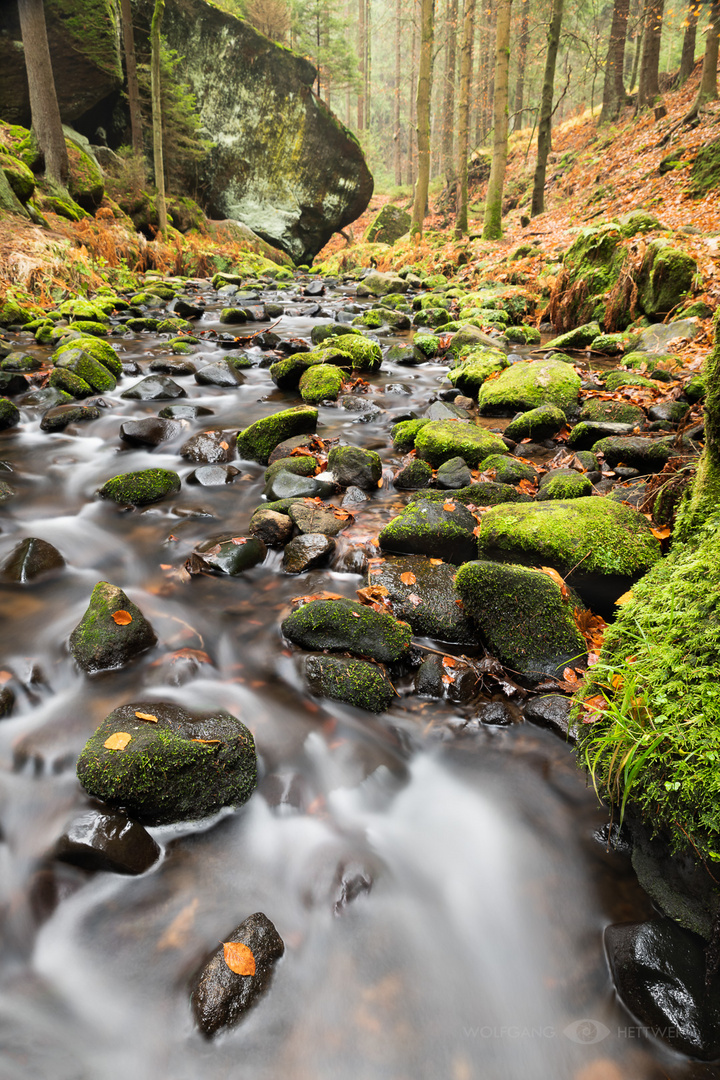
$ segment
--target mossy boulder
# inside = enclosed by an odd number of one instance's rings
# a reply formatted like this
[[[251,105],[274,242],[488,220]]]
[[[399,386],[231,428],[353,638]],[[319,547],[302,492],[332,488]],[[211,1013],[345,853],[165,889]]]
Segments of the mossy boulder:
[[[592,446],[594,454],[603,453],[607,465],[613,468],[622,464],[639,470],[643,473],[660,472],[674,452],[670,440],[647,438],[635,436],[612,436],[601,439]]]
[[[377,343],[359,335],[355,336],[344,335],[340,338],[332,337],[326,339],[324,343],[325,348],[335,349],[341,356],[347,356],[350,361],[349,366],[354,370],[362,372],[375,372],[379,370],[382,362],[382,353],[380,347]],[[342,366],[347,366],[343,362]]]
[[[7,398],[0,396],[0,430],[5,430],[18,424],[20,419],[20,412],[16,405]]]
[[[303,669],[310,691],[316,696],[328,698],[378,714],[386,711],[395,697],[395,691],[386,673],[377,665],[361,660],[349,660],[328,656],[309,656],[304,660]]]
[[[281,626],[283,635],[292,643],[306,650],[326,650],[348,652],[384,663],[393,663],[407,656],[412,638],[411,628],[391,615],[376,611],[372,608],[350,600],[315,600],[304,604],[284,620]]]
[[[448,374],[449,381],[465,395],[476,398],[483,383],[490,377],[510,366],[510,362],[505,354],[501,350],[481,346],[470,350],[462,359]]]
[[[645,313],[651,318],[664,316],[679,305],[692,286],[699,269],[695,259],[687,253],[675,247],[669,241],[655,240],[648,245],[639,276],[639,299]]]
[[[33,306],[25,304],[22,305],[10,296],[0,299],[0,326],[6,327],[15,326],[21,326],[30,323],[36,318],[39,312]]]
[[[257,421],[238,433],[237,440],[238,455],[241,459],[256,461],[267,465],[270,454],[282,442],[295,436],[315,433],[317,424],[318,411],[315,407],[304,405],[276,413]]]
[[[555,291],[554,299],[557,312],[558,329],[568,329],[598,318],[598,309],[605,318],[606,296],[614,289],[627,262],[627,254],[621,244],[623,234],[618,222],[608,222],[582,229],[563,257],[564,268]]]
[[[93,393],[93,388],[83,379],[67,368],[55,367],[51,373],[48,382],[49,385],[67,393],[77,399],[82,399],[89,396]]]
[[[431,480],[433,474],[431,466],[422,460],[414,459],[407,464],[394,475],[393,484],[397,490],[419,490],[427,487]]]
[[[522,345],[539,345],[541,342],[541,335],[539,330],[533,326],[522,325],[520,326],[508,326],[504,329],[503,334],[507,342],[511,344]]]
[[[301,455],[303,456],[290,457],[278,459],[268,466],[264,474],[265,490],[263,494],[267,495],[272,486],[273,482],[279,473],[285,471],[296,475],[309,476],[314,476],[318,471],[317,459],[311,455]]]
[[[567,441],[568,447],[576,451],[592,449],[601,439],[613,436],[629,436],[633,430],[633,425],[606,421],[587,421],[583,420],[574,426]]]
[[[553,405],[567,415],[576,407],[582,381],[572,367],[552,359],[534,361],[516,363],[501,373],[499,377],[483,384],[478,394],[478,404],[482,413],[490,415],[504,415],[533,410],[543,405]]]
[[[455,580],[455,587],[461,598],[466,612],[472,616],[481,632],[489,651],[505,665],[529,680],[538,680],[545,676],[561,676],[564,668],[570,663],[582,663],[586,656],[586,644],[574,621],[572,598],[564,595],[558,584],[548,574],[522,566],[474,560],[459,568]]]
[[[575,328],[560,335],[548,342],[547,347],[561,351],[565,349],[584,349],[592,346],[595,340],[601,336],[601,329],[598,322],[594,321]]]
[[[156,644],[157,639],[153,629],[140,610],[121,589],[107,582],[99,582],[93,590],[88,608],[83,617],[70,636],[69,649],[78,664],[86,673],[124,667],[138,655]]]
[[[580,412],[580,420],[630,424],[634,426],[642,426],[646,420],[645,414],[641,408],[629,402],[603,399],[593,397],[586,400]]]
[[[644,376],[632,371],[612,371],[607,374],[604,379],[604,385],[606,390],[612,393],[623,387],[630,386],[635,386],[644,387],[650,389],[656,389],[658,384]]]
[[[71,322],[80,321],[86,321],[109,324],[109,317],[100,306],[82,298],[75,298],[64,301],[58,308],[60,314]]]
[[[51,356],[53,361],[56,365],[60,358],[72,350],[80,349],[91,356],[95,361],[105,367],[117,379],[123,375],[122,362],[118,355],[109,343],[93,337],[79,337],[60,345]]]
[[[387,203],[377,214],[366,231],[363,238],[365,242],[393,244],[409,231],[411,220],[409,214],[400,207]]]
[[[101,205],[105,191],[104,178],[101,170],[97,163],[82,145],[79,140],[71,136],[66,128],[66,144],[70,170],[68,188],[70,196],[83,210],[92,213]]]
[[[532,501],[530,496],[519,491],[510,484],[491,481],[481,481],[450,492],[439,490],[426,490],[410,497],[410,503],[422,499],[434,502],[459,502],[466,506],[473,507],[480,507],[493,506],[508,502],[528,502]]]
[[[471,644],[477,642],[477,635],[471,621],[459,603],[454,583],[456,568],[453,564],[433,562],[422,556],[408,556],[397,558],[387,558],[370,568],[367,585],[387,590],[386,598],[394,615],[410,624],[414,634],[442,641]]]
[[[12,190],[21,203],[27,203],[32,196],[35,188],[35,178],[30,168],[16,156],[0,151],[0,168],[4,173]]]
[[[419,457],[431,464],[435,468],[454,457],[461,457],[470,468],[476,468],[488,455],[502,453],[507,449],[502,439],[475,424],[449,420],[447,421],[432,421],[419,429],[415,441],[415,448]]]
[[[420,352],[422,359],[433,359],[440,353],[440,339],[436,335],[420,334],[416,334],[413,340],[414,349]]]
[[[101,498],[109,499],[121,505],[143,506],[152,504],[180,490],[181,482],[177,473],[168,469],[152,468],[124,474],[120,474],[108,480],[97,492]]]
[[[393,273],[385,273],[377,271],[373,271],[364,276],[357,288],[357,296],[383,296],[387,294],[407,292],[409,286],[405,280]]]
[[[337,400],[343,385],[344,377],[341,370],[337,367],[327,364],[311,365],[304,371],[299,380],[299,388],[303,401],[314,406],[326,400]]]
[[[431,422],[429,418],[418,418],[405,421],[401,421],[393,426],[391,430],[391,434],[394,448],[402,453],[409,452],[415,445],[415,441],[418,433],[422,427]]]
[[[506,437],[516,442],[526,438],[537,440],[547,439],[555,435],[564,427],[566,420],[564,412],[555,405],[545,405],[524,413],[508,425],[503,433]]]
[[[354,446],[337,446],[332,449],[328,456],[328,467],[332,472],[335,480],[341,487],[356,486],[363,490],[372,490],[376,488],[382,476],[382,462],[377,452]]]
[[[551,470],[542,477],[536,497],[537,501],[574,499],[592,495],[593,489],[591,481],[580,472],[570,469],[559,468]]]
[[[252,734],[242,722],[223,710],[192,712],[176,704],[158,701],[141,701],[121,706],[108,715],[85,745],[77,764],[78,780],[88,794],[112,807],[122,808],[135,820],[147,825],[160,825],[206,817],[226,806],[240,806],[249,799],[257,783],[257,761]],[[128,734],[130,738],[123,750],[108,749],[104,743],[117,732]],[[137,714],[155,717],[153,722]]]
[[[439,492],[444,502],[420,497],[410,502],[400,515],[391,520],[379,534],[380,547],[385,551],[400,554],[419,554],[441,559],[458,565],[474,557],[476,550],[474,531],[477,523],[473,515],[454,494]]]
[[[522,480],[533,482],[537,479],[537,473],[534,467],[527,462],[519,460],[508,454],[502,455],[492,455],[485,459],[482,467],[484,475],[491,475],[499,484],[510,485],[518,484]]]

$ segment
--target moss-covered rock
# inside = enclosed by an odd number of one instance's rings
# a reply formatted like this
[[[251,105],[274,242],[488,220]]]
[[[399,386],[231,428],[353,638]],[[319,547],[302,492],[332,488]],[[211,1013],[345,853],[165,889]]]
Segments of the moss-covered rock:
[[[479,507],[494,506],[504,503],[513,502],[528,502],[532,501],[530,496],[517,490],[517,488],[508,483],[501,483],[493,481],[481,481],[450,492],[435,490],[425,490],[409,498],[411,503],[420,499],[444,503],[448,501],[455,503],[459,502],[470,507],[475,506]]]
[[[37,316],[39,312],[33,306],[19,303],[11,296],[6,296],[0,299],[0,326],[6,327],[15,326],[21,326],[32,322]]]
[[[88,354],[96,361],[104,366],[117,379],[123,375],[122,362],[118,355],[109,343],[93,337],[81,337],[60,345],[51,356],[53,361],[56,365],[59,359],[67,353],[76,349],[80,349]]]
[[[416,334],[413,340],[413,345],[416,350],[419,350],[423,358],[428,359],[434,359],[440,352],[440,339],[436,335],[420,334]]]
[[[32,196],[35,188],[35,178],[33,173],[22,160],[9,153],[0,152],[0,168],[4,173],[12,190],[21,203],[27,203]]]
[[[99,582],[94,588],[87,611],[70,636],[69,648],[78,665],[87,673],[123,667],[140,654],[156,644],[157,639],[153,629],[140,610],[121,589],[107,582]]]
[[[42,369],[42,362],[39,357],[30,354],[17,352],[19,353],[11,353],[4,359],[0,363],[0,371],[7,372],[31,373]]]
[[[310,455],[282,458],[269,465],[264,474],[265,489],[264,493],[266,496],[279,472],[286,471],[297,475],[308,476],[314,476],[318,471],[317,459]]]
[[[394,425],[391,430],[391,435],[395,449],[402,453],[409,452],[415,445],[415,441],[418,433],[423,426],[431,422],[428,418],[418,418],[400,422]]]
[[[281,627],[284,636],[295,645],[307,650],[346,651],[384,663],[393,663],[407,656],[412,638],[411,627],[393,617],[351,600],[315,600],[304,604],[284,620]]]
[[[581,473],[572,469],[561,469],[553,469],[542,477],[536,497],[537,501],[574,499],[592,495],[593,489],[591,481]]]
[[[604,380],[604,385],[606,390],[612,393],[623,387],[630,386],[638,386],[653,389],[657,388],[657,384],[644,376],[632,371],[614,371],[608,373]]]
[[[629,402],[590,397],[586,400],[580,412],[580,421],[595,421],[628,424],[635,426],[640,426],[644,425],[646,418],[642,408]]]
[[[539,345],[541,342],[541,335],[539,330],[535,326],[522,325],[518,326],[509,326],[504,329],[503,333],[506,341],[512,344],[523,345]]]
[[[96,360],[83,348],[75,348],[64,351],[55,361],[56,367],[68,369],[97,392],[107,392],[113,390],[116,385],[116,379],[103,365]]]
[[[597,310],[605,318],[606,298],[614,289],[627,262],[627,255],[621,244],[624,233],[617,222],[608,222],[582,229],[563,257],[564,268],[554,293],[558,329],[567,329],[600,317]],[[624,326],[629,320],[629,315],[625,315]]]
[[[365,242],[393,244],[409,231],[411,219],[409,214],[400,207],[387,203],[377,214],[366,231],[364,237]]]
[[[448,374],[449,381],[466,395],[476,399],[483,383],[491,376],[510,366],[510,362],[505,354],[501,350],[480,346],[470,350]]]
[[[65,368],[57,367],[50,373],[49,385],[67,393],[77,399],[82,399],[89,396],[93,393],[93,388],[83,379],[70,370]]]
[[[553,405],[545,405],[525,413],[510,423],[504,431],[504,435],[516,442],[528,437],[535,440],[541,440],[549,438],[555,435],[564,427],[566,420],[564,412],[559,408]]]
[[[338,701],[375,713],[385,712],[395,698],[395,691],[385,672],[375,664],[360,660],[347,660],[329,656],[311,656],[306,658],[303,668],[309,688],[314,695]]]
[[[375,372],[379,370],[382,362],[382,353],[379,345],[365,337],[344,335],[340,338],[334,337],[327,338],[324,344],[326,348],[330,348],[350,358],[350,367],[354,370],[362,372]]]
[[[383,296],[387,294],[407,292],[408,286],[407,282],[395,274],[372,271],[364,276],[358,286],[357,291],[358,296]]]
[[[408,556],[397,558],[387,558],[370,568],[367,585],[387,590],[386,598],[394,615],[410,624],[414,634],[442,641],[464,643],[476,643],[477,636],[471,621],[459,603],[454,583],[456,568],[453,564],[433,562],[422,556]]]
[[[668,315],[671,310],[678,306],[692,286],[698,270],[697,262],[687,253],[675,247],[669,241],[655,240],[648,245],[639,276],[639,298],[643,309],[650,318]]]
[[[266,465],[271,452],[282,442],[295,436],[313,433],[316,431],[318,412],[317,408],[304,405],[273,414],[258,421],[238,433],[237,440],[238,455],[242,459],[256,461]]]
[[[60,314],[71,322],[80,321],[89,321],[95,323],[109,324],[109,317],[100,306],[82,298],[75,298],[64,301],[59,307]]]
[[[482,467],[483,475],[491,475],[498,483],[506,485],[513,485],[518,483],[522,480],[527,480],[533,482],[537,479],[537,472],[533,466],[508,454],[501,455],[491,455],[484,460]]]
[[[382,476],[382,462],[377,452],[363,449],[355,446],[337,446],[332,449],[328,456],[328,467],[333,473],[335,480],[341,487],[356,486],[364,490],[372,490],[376,488]]]
[[[113,807],[121,807],[134,819],[146,825],[158,825],[206,817],[224,807],[241,805],[248,800],[257,782],[257,765],[253,736],[243,723],[222,709],[204,713],[189,711],[173,703],[142,701],[118,707],[106,718],[86,744],[77,763],[78,779],[87,793]],[[105,742],[118,731],[131,737],[123,750],[107,749]],[[155,717],[153,722],[138,714]]]
[[[483,384],[478,394],[478,403],[482,413],[491,415],[512,414],[518,411],[528,411],[547,404],[555,406],[567,415],[576,407],[582,381],[572,367],[552,359],[535,361],[519,362],[502,372],[499,377]]]
[[[684,384],[683,393],[686,399],[692,403],[703,400],[707,391],[707,385],[704,375],[694,375]]]
[[[5,430],[18,424],[20,419],[20,412],[15,404],[5,397],[0,397],[0,430]]]
[[[476,468],[489,454],[500,454],[507,449],[502,439],[477,425],[460,421],[432,421],[419,429],[416,436],[415,445],[418,456],[435,467],[454,457],[460,457],[472,468]]]
[[[308,367],[301,376],[299,382],[299,388],[303,401],[314,406],[326,400],[337,400],[341,390],[344,378],[340,368],[327,364],[319,364]]]
[[[601,334],[601,329],[598,322],[594,321],[575,328],[560,335],[548,342],[547,347],[561,351],[565,349],[584,349],[590,347]]]
[[[397,490],[415,490],[424,489],[430,483],[433,474],[431,466],[419,459],[414,459],[407,464],[394,475],[393,483]]]
[[[632,436],[610,436],[602,439],[595,443],[592,449],[595,454],[603,453],[607,465],[613,468],[621,464],[638,469],[643,473],[660,472],[674,452],[670,440],[647,438]]]
[[[100,497],[111,500],[121,505],[145,506],[159,501],[180,490],[181,482],[177,473],[164,469],[152,468],[124,474],[120,474],[108,480],[97,492]]]
[[[385,551],[400,554],[419,554],[441,559],[458,565],[475,556],[476,547],[474,530],[477,523],[473,515],[453,493],[452,498],[447,492],[438,492],[444,498],[442,502],[420,497],[410,502],[399,516],[391,520],[379,534],[380,547]]]

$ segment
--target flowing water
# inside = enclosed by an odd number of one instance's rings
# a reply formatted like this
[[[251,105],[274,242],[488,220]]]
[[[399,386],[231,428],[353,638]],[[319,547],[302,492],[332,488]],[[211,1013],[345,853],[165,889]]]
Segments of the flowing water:
[[[264,368],[252,368],[239,388],[227,391],[182,379],[190,402],[212,409],[212,416],[183,424],[182,436],[153,450],[126,448],[117,434],[122,421],[155,414],[165,403],[126,402],[118,395],[138,378],[124,376],[99,419],[50,435],[38,430],[39,413],[25,409],[21,426],[0,436],[0,459],[19,495],[1,508],[0,562],[24,536],[41,537],[57,546],[68,562],[62,574],[34,585],[0,584],[3,623],[0,665],[21,688],[13,715],[0,723],[0,913],[3,929],[0,986],[0,1077],[4,1080],[276,1080],[435,1080],[683,1080],[716,1076],[714,1068],[685,1062],[636,1025],[614,998],[602,946],[604,925],[647,917],[651,909],[624,856],[607,850],[594,836],[605,820],[563,740],[520,719],[509,728],[460,727],[458,706],[405,696],[382,718],[307,697],[278,627],[294,596],[329,589],[352,597],[363,581],[358,574],[323,569],[296,578],[282,574],[279,553],[239,577],[186,576],[181,567],[195,546],[215,535],[243,533],[261,499],[263,467],[244,462],[234,483],[217,488],[183,485],[181,493],[143,511],[125,512],[93,495],[110,475],[153,466],[175,469],[184,477],[195,468],[177,454],[187,437],[209,427],[236,430],[300,398],[276,390]],[[89,734],[113,708],[128,701],[172,700],[193,708],[225,707],[247,723],[255,735],[261,767],[260,787],[245,807],[198,824],[152,829],[164,856],[149,872],[136,878],[82,871],[51,859],[53,844],[87,802],[75,779],[74,763]],[[268,994],[234,1030],[208,1043],[193,1029],[188,986],[207,956],[243,918],[260,909],[273,921],[287,945]],[[433,363],[410,369],[388,364],[370,380],[372,400],[385,411],[370,423],[341,408],[321,407],[319,433],[378,450],[386,465],[386,484],[357,513],[339,548],[367,543],[407,498],[390,485],[390,422],[434,399],[444,368]],[[65,645],[99,579],[122,586],[153,624],[161,644],[124,670],[87,678],[76,669]],[[147,363],[167,351],[165,340],[147,333],[113,338],[124,362]],[[263,294],[287,306],[277,334],[309,337],[308,301],[286,292]],[[222,299],[204,285],[207,311],[198,327],[218,331]],[[207,340],[194,358],[201,364],[224,354]],[[329,313],[348,302],[340,293],[320,301]]]

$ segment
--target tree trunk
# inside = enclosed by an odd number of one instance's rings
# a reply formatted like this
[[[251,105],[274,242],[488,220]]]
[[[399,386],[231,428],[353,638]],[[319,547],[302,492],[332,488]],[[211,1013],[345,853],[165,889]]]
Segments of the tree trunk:
[[[660,94],[659,85],[659,64],[664,8],[664,0],[646,0],[644,24],[643,47],[639,78],[638,101],[638,109],[655,105]]]
[[[452,184],[456,176],[454,150],[455,116],[455,89],[458,0],[448,0],[446,15],[446,45],[443,111],[442,167],[447,187]]]
[[[421,0],[421,30],[420,53],[416,106],[417,122],[418,172],[416,183],[410,230],[411,236],[421,236],[428,197],[430,162],[430,110],[434,38],[434,0]]]
[[[494,73],[493,142],[493,154],[486,201],[483,234],[483,239],[499,239],[502,231],[502,199],[507,158],[508,130],[508,87],[509,69],[511,8],[512,0],[498,0],[496,12],[496,56]]]
[[[515,92],[513,130],[521,130],[522,122],[524,99],[524,89],[525,73],[529,40],[529,28],[530,0],[523,0],[520,33],[518,47],[518,60]]]
[[[701,0],[689,0],[685,22],[685,27],[680,66],[676,85],[680,86],[690,77],[695,65],[695,53],[698,21],[702,6]]]
[[[128,94],[128,100],[131,129],[131,141],[133,152],[139,159],[143,153],[143,139],[139,89],[137,73],[131,0],[121,0],[121,15]]]
[[[632,73],[629,81],[629,85],[631,89],[637,85],[638,73],[639,71],[640,57],[642,53],[644,29],[644,22],[641,22],[640,29],[636,36],[635,49],[633,62]]]
[[[358,50],[360,81],[360,86],[358,97],[357,128],[360,132],[364,131],[366,122],[365,105],[366,75],[366,35],[365,12],[365,0],[358,0]]]
[[[413,185],[415,178],[415,153],[416,143],[412,133],[415,126],[415,117],[417,76],[416,72],[417,62],[417,35],[414,11],[411,20],[411,56],[409,90],[409,117],[407,147],[408,158],[407,163],[407,185]],[[416,0],[412,0],[412,7],[416,8]]]
[[[69,176],[69,163],[56,92],[48,43],[43,0],[18,0],[18,8],[25,59],[33,130],[44,159],[45,171],[50,180],[64,189],[67,185]]]
[[[365,23],[365,44],[366,48],[365,57],[365,128],[370,131],[371,117],[371,78],[372,50],[371,45],[372,13],[371,0],[366,0]]]
[[[534,180],[531,211],[533,217],[544,212],[544,194],[547,160],[551,146],[551,138],[553,103],[555,73],[563,14],[563,0],[553,0],[553,7],[547,37],[547,51],[538,127],[538,154]]]
[[[616,120],[626,100],[624,81],[624,58],[630,0],[615,0],[605,68],[605,76],[602,107],[598,123],[603,124]]]
[[[395,56],[394,116],[394,160],[395,182],[398,187],[402,184],[402,146],[401,115],[401,32],[402,0],[396,0]]]
[[[694,107],[696,113],[709,101],[718,99],[717,73],[720,29],[720,0],[713,0],[710,11],[709,25],[706,31],[706,40],[700,84]]]
[[[154,9],[151,26],[151,84],[154,164],[157,208],[160,232],[167,234],[168,224],[165,196],[165,186],[163,156],[163,129],[161,95],[161,74],[160,70],[161,50],[160,32],[164,11],[164,0],[155,0]]]
[[[468,233],[468,159],[469,137],[469,104],[475,12],[475,0],[465,0],[460,67],[460,79],[458,113],[458,135],[457,194],[457,213],[454,233],[457,238]]]

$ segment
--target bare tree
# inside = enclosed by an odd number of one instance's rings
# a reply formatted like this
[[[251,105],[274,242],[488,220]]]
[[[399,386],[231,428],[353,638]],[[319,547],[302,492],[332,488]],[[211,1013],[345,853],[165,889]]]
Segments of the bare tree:
[[[62,188],[66,188],[69,176],[69,162],[57,97],[48,43],[43,0],[18,0],[18,7],[27,74],[32,122],[32,127],[44,160],[45,172],[49,179]]]
[[[659,64],[663,19],[664,15],[664,0],[646,0],[644,11],[644,24],[642,56],[640,66],[638,96],[638,109],[656,104],[660,95],[659,82]]]
[[[605,76],[602,107],[598,123],[603,124],[615,120],[626,101],[626,95],[624,83],[624,60],[630,0],[615,0],[605,67]]]
[[[698,21],[702,6],[701,0],[689,0],[685,20],[685,27],[680,66],[677,81],[678,86],[683,84],[689,77],[695,67],[695,53]]]
[[[548,156],[551,146],[551,137],[555,73],[560,36],[562,25],[564,0],[554,0],[547,38],[547,50],[538,128],[538,154],[534,179],[531,209],[531,216],[535,216],[544,212],[544,191]]]
[[[163,131],[161,89],[161,27],[164,14],[164,0],[155,0],[154,10],[151,25],[151,89],[155,183],[157,192],[156,200],[160,231],[167,234],[168,222],[166,204],[163,153]]]
[[[448,0],[446,11],[445,79],[443,105],[442,165],[446,183],[449,187],[453,182],[455,177],[454,142],[456,55],[457,33],[458,0]]]
[[[690,110],[683,119],[685,123],[695,118],[706,103],[718,99],[718,89],[717,72],[720,37],[720,0],[713,0],[710,11],[709,24],[706,31],[706,39],[701,78],[697,96]]]
[[[511,9],[512,0],[498,0],[496,12],[496,39],[494,81],[493,127],[494,132],[492,161],[486,200],[483,233],[483,239],[498,239],[502,234],[502,200],[507,158],[508,132],[509,68]]]
[[[420,58],[417,89],[417,126],[418,174],[415,189],[410,231],[411,236],[421,236],[422,232],[428,197],[430,162],[430,110],[434,39],[434,0],[421,0],[421,27]]]
[[[457,213],[454,233],[457,238],[468,233],[468,162],[469,140],[469,105],[475,13],[475,0],[465,0],[460,68],[460,79],[458,113],[458,132],[457,201]]]
[[[529,28],[530,0],[523,0],[518,48],[518,59],[515,92],[513,130],[519,130],[522,126],[522,120],[524,109],[524,94],[525,74],[529,41]]]
[[[123,37],[131,130],[131,140],[133,152],[139,159],[143,156],[143,143],[141,111],[134,38],[134,33],[131,0],[121,0],[121,17]]]

